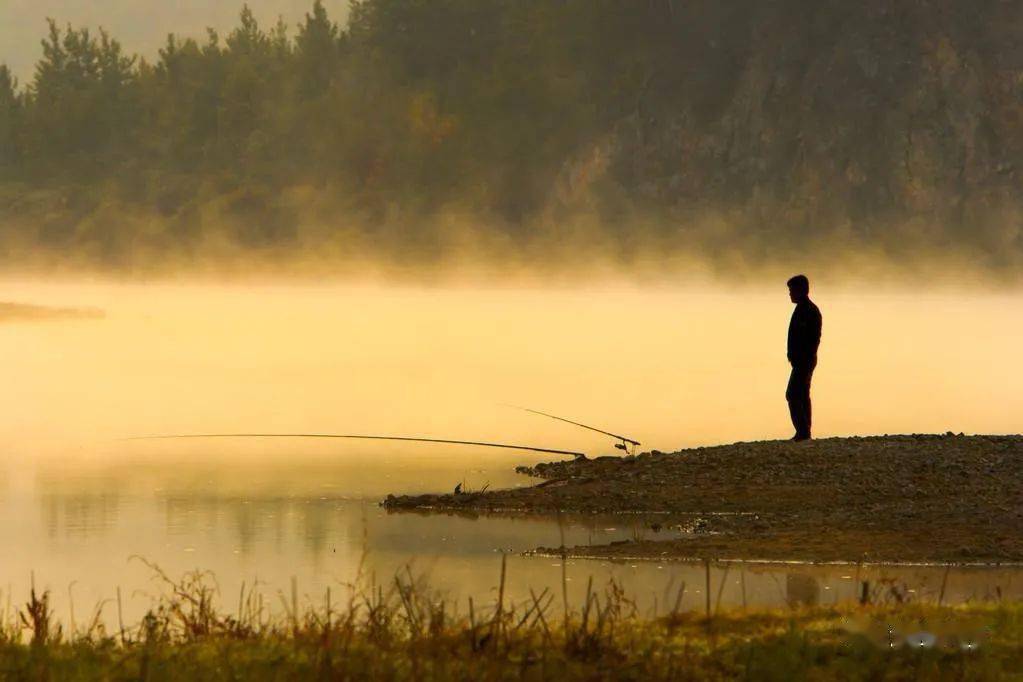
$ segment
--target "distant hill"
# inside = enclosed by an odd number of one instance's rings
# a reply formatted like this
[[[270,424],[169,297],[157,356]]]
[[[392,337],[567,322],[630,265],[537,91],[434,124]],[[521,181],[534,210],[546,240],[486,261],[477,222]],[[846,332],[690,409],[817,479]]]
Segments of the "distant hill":
[[[114,38],[53,25],[33,81],[20,88],[0,69],[0,236],[18,257],[74,257],[106,267],[175,254],[184,259],[233,251],[385,254],[410,262],[440,258],[467,240],[484,253],[537,252],[585,238],[625,257],[643,250],[770,263],[791,253],[873,253],[895,263],[925,254],[1016,276],[1023,251],[1023,3],[1005,0],[518,0],[362,0],[354,3],[346,26],[337,26],[318,2],[297,29],[261,26],[247,9],[233,32],[194,39],[171,37],[153,62],[126,56]]]

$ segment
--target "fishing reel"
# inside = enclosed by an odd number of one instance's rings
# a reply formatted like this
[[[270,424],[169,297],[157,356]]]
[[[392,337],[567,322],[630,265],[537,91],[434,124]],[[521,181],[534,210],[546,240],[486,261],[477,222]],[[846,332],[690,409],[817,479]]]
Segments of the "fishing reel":
[[[617,443],[613,446],[617,449],[622,451],[628,455],[634,455],[636,446],[638,443],[631,441],[623,439],[621,443]]]

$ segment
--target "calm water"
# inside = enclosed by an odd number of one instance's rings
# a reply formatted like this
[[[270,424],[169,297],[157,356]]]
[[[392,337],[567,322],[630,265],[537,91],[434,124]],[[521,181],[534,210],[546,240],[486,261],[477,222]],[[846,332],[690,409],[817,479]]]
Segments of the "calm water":
[[[126,617],[139,618],[159,590],[151,570],[130,555],[146,557],[174,577],[199,567],[215,574],[226,607],[232,608],[241,585],[259,583],[275,605],[277,591],[290,592],[290,580],[296,578],[303,601],[321,603],[328,586],[338,595],[363,564],[364,576],[386,584],[409,566],[415,576],[451,598],[485,603],[494,597],[502,552],[509,552],[509,592],[514,598],[527,599],[529,587],[560,589],[560,558],[519,556],[537,545],[558,546],[563,532],[567,545],[602,543],[620,539],[657,537],[647,526],[653,516],[569,517],[561,522],[539,518],[477,518],[442,515],[391,514],[378,507],[380,489],[434,490],[466,474],[448,461],[425,463],[408,455],[381,455],[356,467],[297,461],[275,467],[190,461],[167,466],[141,462],[87,471],[64,467],[39,469],[27,488],[7,491],[0,499],[0,541],[14,549],[3,561],[4,591],[24,597],[33,573],[37,584],[53,589],[59,616],[68,614],[69,585],[79,614],[122,590]],[[944,577],[943,568],[918,567],[788,566],[750,564],[713,567],[711,579],[712,601],[726,606],[783,605],[792,601],[823,603],[856,598],[862,579],[878,587],[888,581],[916,598],[936,600]],[[686,583],[683,608],[705,609],[705,567],[677,562],[570,560],[567,567],[571,592],[580,593],[591,574],[599,587],[614,578],[648,611],[673,603],[680,585]],[[950,602],[1023,596],[1023,571],[1000,568],[970,568],[951,571],[944,598]],[[514,463],[506,458],[496,471],[477,469],[467,473],[504,485],[522,484],[502,471]]]
[[[461,481],[471,488],[528,485],[513,466],[537,461],[539,455],[476,448],[331,441],[124,441],[138,435],[219,431],[355,432],[503,441],[605,454],[612,444],[599,436],[502,407],[502,403],[524,404],[635,435],[648,449],[786,436],[784,334],[790,307],[783,292],[603,288],[584,291],[257,287],[158,287],[10,282],[0,300],[105,310],[104,318],[0,320],[0,360],[6,378],[0,422],[0,543],[8,550],[0,567],[1,598],[23,599],[31,580],[54,591],[59,616],[67,616],[70,593],[80,614],[122,590],[126,618],[138,618],[158,587],[137,554],[177,576],[196,567],[214,572],[229,609],[243,581],[274,596],[295,578],[301,595],[314,602],[354,577],[359,564],[385,584],[406,564],[452,598],[493,596],[502,552],[508,552],[511,595],[560,584],[560,560],[518,555],[531,547],[599,543],[653,535],[643,517],[485,518],[387,513],[376,504],[385,494],[448,491]],[[1018,296],[912,296],[896,292],[858,297],[842,290],[816,293],[825,316],[824,348],[814,397],[820,435],[916,431],[1017,432],[1023,367],[1016,358],[1023,331]],[[854,597],[860,580],[895,581],[921,598],[935,599],[945,572],[934,568],[791,567],[751,565],[713,568],[710,592],[725,605],[778,605],[792,600],[826,602]],[[577,560],[567,566],[571,590],[582,591],[590,574],[598,585],[614,577],[647,609],[661,608],[686,583],[685,608],[704,608],[704,567],[670,562],[608,562]],[[1023,575],[1010,569],[960,569],[948,574],[946,601],[1021,596]]]

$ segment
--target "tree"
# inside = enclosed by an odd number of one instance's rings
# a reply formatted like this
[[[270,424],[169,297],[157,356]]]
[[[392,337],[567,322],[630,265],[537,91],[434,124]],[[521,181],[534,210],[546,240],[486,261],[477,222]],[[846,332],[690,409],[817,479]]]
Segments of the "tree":
[[[268,52],[271,42],[270,37],[262,31],[252,11],[246,3],[241,11],[240,16],[240,26],[230,33],[227,39],[227,48],[230,53],[238,55],[262,55]]]
[[[0,64],[0,168],[11,167],[15,165],[20,157],[20,151],[17,144],[18,129],[21,107],[21,98],[19,94],[17,81],[6,64]]]
[[[148,119],[145,144],[155,158],[159,158],[175,169],[196,170],[215,147],[218,133],[218,114],[220,107],[223,76],[223,58],[216,32],[209,31],[206,43],[201,46],[193,39],[180,40],[175,35],[169,35],[153,71],[152,77],[146,85],[145,103]]]
[[[34,154],[40,162],[57,161],[61,167],[70,170],[83,170],[94,165],[123,147],[131,133],[137,110],[133,98],[136,79],[135,67],[136,57],[125,56],[119,43],[101,29],[98,41],[87,29],[75,29],[69,26],[63,31],[50,19],[48,37],[42,41],[44,58],[38,63],[31,90],[32,141]]]
[[[274,88],[280,88],[281,84],[274,82],[277,72],[271,38],[260,27],[250,8],[246,4],[241,11],[240,25],[228,35],[224,52],[224,74],[218,118],[218,132],[219,150],[223,160],[236,165],[241,160],[250,161],[253,153],[261,146],[259,129]]]
[[[324,94],[329,87],[338,67],[339,45],[339,27],[329,19],[321,0],[317,0],[314,4],[312,14],[307,13],[304,23],[300,25],[296,39],[296,53],[300,95],[305,98],[309,98]]]

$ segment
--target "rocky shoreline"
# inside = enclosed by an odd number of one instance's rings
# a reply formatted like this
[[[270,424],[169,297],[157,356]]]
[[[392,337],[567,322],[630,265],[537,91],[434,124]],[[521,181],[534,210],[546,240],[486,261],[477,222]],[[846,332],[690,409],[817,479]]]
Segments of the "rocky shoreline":
[[[968,436],[951,434],[832,438],[805,443],[782,441],[742,443],[677,451],[538,464],[519,470],[544,480],[536,486],[465,494],[390,496],[382,503],[386,509],[495,514],[586,514],[633,513],[641,515],[648,532],[636,540],[608,545],[567,548],[575,556],[717,559],[752,557],[770,560],[877,562],[968,562],[1009,563],[1023,561],[1023,436]],[[537,548],[538,552],[561,552],[561,548]]]

